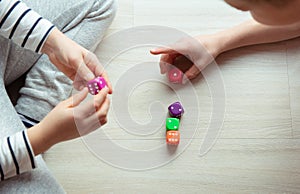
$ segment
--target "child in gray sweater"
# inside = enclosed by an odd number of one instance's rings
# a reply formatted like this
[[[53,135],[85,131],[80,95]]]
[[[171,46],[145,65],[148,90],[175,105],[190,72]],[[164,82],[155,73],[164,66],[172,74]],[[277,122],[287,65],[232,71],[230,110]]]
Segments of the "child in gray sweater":
[[[0,122],[1,129],[0,134],[1,139],[0,144],[0,179],[6,181],[0,184],[0,192],[13,193],[17,191],[24,193],[33,193],[37,191],[41,193],[64,193],[62,189],[47,169],[42,159],[39,155],[57,143],[78,137],[93,131],[106,123],[106,117],[109,107],[108,93],[113,93],[106,74],[94,53],[90,52],[100,41],[113,18],[115,11],[114,0],[96,0],[92,1],[84,0],[51,0],[36,1],[0,0],[0,106],[1,115]],[[87,88],[83,89],[76,95],[69,97],[74,84],[78,90],[83,83],[99,75],[103,76],[108,83],[108,88],[103,90],[91,100],[83,102],[88,94]],[[20,91],[21,95],[14,108],[5,88],[25,73],[27,73],[24,87]],[[80,125],[86,131],[78,131],[76,125]],[[28,173],[23,173],[39,166],[37,169]],[[20,116],[29,129],[21,123]],[[72,114],[75,109],[78,114]]]

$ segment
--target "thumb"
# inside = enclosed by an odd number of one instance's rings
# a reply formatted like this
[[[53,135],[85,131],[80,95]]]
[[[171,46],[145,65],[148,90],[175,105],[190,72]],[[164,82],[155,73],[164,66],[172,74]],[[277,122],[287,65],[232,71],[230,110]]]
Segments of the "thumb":
[[[77,72],[78,74],[83,80],[88,81],[92,80],[95,77],[91,70],[90,70],[84,62],[82,62],[82,64],[78,67]]]
[[[85,88],[81,90],[81,91],[70,98],[70,107],[75,107],[79,105],[87,96],[88,92],[88,90],[85,86]]]
[[[150,53],[154,55],[163,54],[173,54],[177,53],[176,51],[170,48],[164,47],[159,47],[157,48],[152,49],[151,48]]]
[[[192,66],[192,67],[185,72],[186,80],[183,80],[183,82],[184,84],[187,80],[188,79],[190,80],[195,78],[199,75],[201,71],[200,68],[199,68],[195,65]]]

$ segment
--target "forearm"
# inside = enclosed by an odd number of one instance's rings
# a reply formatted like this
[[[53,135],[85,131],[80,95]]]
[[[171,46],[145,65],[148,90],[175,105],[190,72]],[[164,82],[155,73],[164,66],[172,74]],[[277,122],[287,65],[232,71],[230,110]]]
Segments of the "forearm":
[[[41,127],[40,124],[38,124],[28,129],[27,132],[28,138],[35,156],[39,155],[39,154],[43,153],[58,142],[57,138],[54,138],[53,135],[46,130]]]
[[[67,42],[65,41],[69,41],[71,40],[60,31],[56,28],[52,30],[52,31],[47,38],[41,50],[41,52],[48,55],[49,56],[54,55],[52,54],[56,51],[58,51],[63,52],[60,50],[65,48],[61,46],[64,44],[63,43]],[[74,42],[72,41],[70,42],[74,44]]]
[[[286,26],[269,26],[261,24],[253,20],[250,20],[232,28],[219,32],[213,35],[218,39],[219,47],[218,53],[220,53],[233,49],[245,46],[259,44],[276,42],[294,38],[300,36],[300,23],[298,23]]]

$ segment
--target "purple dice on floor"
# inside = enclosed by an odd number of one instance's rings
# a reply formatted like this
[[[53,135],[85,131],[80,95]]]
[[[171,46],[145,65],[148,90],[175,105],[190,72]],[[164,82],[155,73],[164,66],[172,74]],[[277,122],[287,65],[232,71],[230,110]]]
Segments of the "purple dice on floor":
[[[106,82],[104,78],[102,77],[96,77],[96,78],[88,82],[87,85],[88,88],[90,93],[93,95],[95,95],[99,93],[101,89],[105,88],[106,86]]]
[[[168,107],[168,108],[170,116],[174,117],[179,118],[183,115],[184,111],[183,107],[180,102],[176,102],[172,104]]]

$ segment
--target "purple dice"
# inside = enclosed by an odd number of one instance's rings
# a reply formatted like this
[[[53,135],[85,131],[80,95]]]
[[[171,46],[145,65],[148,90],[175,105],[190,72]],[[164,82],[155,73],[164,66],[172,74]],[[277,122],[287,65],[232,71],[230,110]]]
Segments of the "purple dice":
[[[183,115],[184,111],[183,107],[180,102],[176,102],[172,104],[168,107],[168,108],[170,116],[174,117],[179,118]]]
[[[106,82],[104,78],[99,76],[92,80],[87,83],[87,88],[88,86],[89,92],[93,95],[95,95],[99,93],[101,89],[105,88],[106,86]]]

